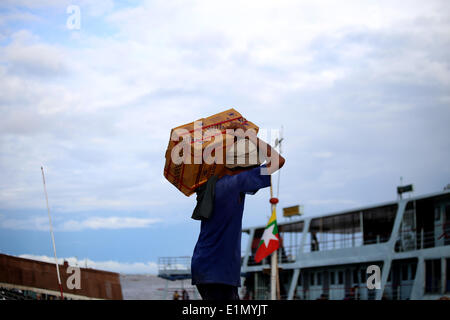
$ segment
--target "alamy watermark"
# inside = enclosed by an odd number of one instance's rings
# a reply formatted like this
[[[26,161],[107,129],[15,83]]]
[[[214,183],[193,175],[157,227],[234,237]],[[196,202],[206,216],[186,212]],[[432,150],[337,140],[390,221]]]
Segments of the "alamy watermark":
[[[81,28],[81,11],[79,6],[75,5],[69,5],[66,10],[67,14],[69,14],[69,16],[66,21],[66,27],[70,30],[80,30]]]
[[[67,274],[72,274],[67,278],[66,283],[67,288],[71,290],[73,289],[77,289],[77,290],[81,289],[81,272],[79,267],[75,267],[71,266],[66,269]]]
[[[375,265],[371,265],[367,268],[366,272],[367,274],[371,274],[367,279],[366,285],[369,290],[377,289],[381,289],[381,271],[379,266]]]
[[[172,131],[171,139],[175,144],[171,151],[171,159],[174,164],[178,165],[182,163],[187,164],[224,164],[229,167],[245,167],[258,165],[269,159],[272,167],[279,168],[279,158],[268,152],[270,147],[265,143],[268,131],[263,129],[259,130],[261,139],[257,137],[257,133],[254,129],[242,127],[222,130],[215,128],[204,129],[202,121],[194,121],[194,129],[190,131],[185,128],[179,128]],[[270,130],[270,136],[279,138],[279,130]],[[262,171],[262,174],[268,174],[267,169]]]

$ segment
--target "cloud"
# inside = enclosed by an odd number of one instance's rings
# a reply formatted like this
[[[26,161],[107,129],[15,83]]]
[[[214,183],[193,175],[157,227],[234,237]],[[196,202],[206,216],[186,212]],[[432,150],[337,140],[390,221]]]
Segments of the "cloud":
[[[4,215],[0,215],[0,228],[4,229],[21,230],[28,230],[45,231],[49,231],[49,223],[48,218],[42,217],[24,218],[20,219],[14,218],[10,218],[3,214]]]
[[[19,21],[24,22],[30,21],[37,22],[42,22],[42,18],[36,15],[32,14],[28,12],[23,12],[12,10],[14,11],[4,14],[0,19],[0,25],[5,25],[10,23]]]
[[[95,261],[86,258],[80,259],[76,257],[68,257],[64,258],[58,258],[58,263],[63,264],[66,260],[70,266],[77,266],[83,268],[87,267],[88,268],[107,271],[115,272],[125,274],[157,274],[158,270],[158,265],[154,262],[136,262],[132,263],[113,261]],[[18,257],[29,259],[51,263],[55,263],[54,257],[50,257],[43,255],[22,254]]]
[[[90,229],[94,230],[105,229],[115,230],[120,229],[125,229],[146,228],[160,221],[160,220],[152,218],[119,217],[113,217],[92,217],[82,220],[69,220],[65,221],[60,218],[53,219],[53,229],[56,231],[80,231]],[[18,230],[24,230],[49,231],[49,221],[47,217],[10,218],[3,214],[4,215],[0,215],[0,228]]]
[[[67,231],[77,231],[85,229],[116,229],[139,228],[145,228],[152,224],[157,222],[160,220],[154,219],[135,218],[129,217],[94,217],[84,220],[80,221],[70,220],[62,224],[61,229]]]
[[[76,5],[81,7],[83,15],[85,13],[90,16],[97,17],[109,12],[113,10],[114,6],[114,0],[99,0],[94,4],[88,0],[40,0],[31,1],[23,0],[5,0],[0,4],[0,8],[3,7],[9,9],[27,8],[28,9],[56,9],[61,10],[66,8],[71,5]]]
[[[67,72],[67,68],[64,64],[63,59],[63,52],[53,46],[41,44],[30,44],[12,43],[3,51],[2,60],[7,62],[7,68],[8,72],[16,75],[31,76],[38,76],[39,78],[59,76]]]
[[[448,130],[450,73],[448,55],[450,48],[450,19],[445,1],[380,2],[375,3],[322,1],[259,1],[254,5],[231,1],[226,3],[197,1],[171,3],[151,0],[134,6],[116,6],[107,1],[91,13],[101,16],[101,27],[83,23],[77,38],[72,38],[69,32],[49,34],[38,28],[27,30],[15,29],[0,48],[0,169],[3,175],[0,184],[0,206],[12,209],[34,208],[45,209],[39,168],[43,163],[46,168],[50,205],[56,216],[72,212],[76,217],[64,225],[69,229],[93,228],[98,221],[79,218],[82,211],[103,210],[114,211],[113,216],[134,215],[134,211],[150,213],[143,221],[127,221],[131,225],[151,225],[145,220],[166,217],[168,222],[184,221],[195,200],[183,196],[163,178],[162,173],[170,128],[233,107],[263,128],[270,129],[284,125],[287,164],[283,169],[281,191],[286,201],[311,201],[307,210],[333,210],[337,206],[387,200],[400,175],[409,176],[418,184],[417,190],[434,190],[450,177],[449,168],[445,161],[449,156]],[[42,1],[18,4],[33,10],[44,7],[65,6],[67,2]],[[259,220],[257,209],[248,214],[248,223]],[[82,18],[91,11],[80,2]],[[41,222],[31,219],[24,224],[36,226]],[[111,220],[102,220],[105,226],[117,225]],[[60,30],[58,23],[49,19],[48,23]],[[364,186],[370,183],[374,186],[369,193]],[[19,221],[9,220],[9,225],[20,225]]]

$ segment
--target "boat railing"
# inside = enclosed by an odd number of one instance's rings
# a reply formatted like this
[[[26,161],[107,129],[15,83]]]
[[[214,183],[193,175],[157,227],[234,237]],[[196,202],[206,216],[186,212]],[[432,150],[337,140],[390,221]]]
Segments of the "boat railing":
[[[160,274],[163,273],[168,273],[176,271],[181,271],[190,272],[191,257],[187,256],[183,256],[179,257],[160,257],[158,260],[158,270]]]
[[[398,235],[395,247],[396,252],[402,252],[437,247],[446,245],[450,245],[450,225],[442,225],[442,230],[439,230],[440,225],[436,225],[433,230],[425,231],[422,227],[419,231],[415,228],[405,229],[401,229]]]

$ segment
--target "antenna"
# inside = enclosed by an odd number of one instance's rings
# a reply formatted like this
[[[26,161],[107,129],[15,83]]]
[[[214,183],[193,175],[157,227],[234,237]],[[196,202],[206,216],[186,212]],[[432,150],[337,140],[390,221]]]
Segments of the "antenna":
[[[58,284],[60,289],[61,297],[62,301],[64,299],[63,292],[59,270],[58,260],[57,259],[55,242],[50,212],[48,201],[48,197],[46,187],[44,171],[43,166],[41,166],[42,176],[43,180],[43,184],[46,201],[47,208],[49,220],[50,230],[52,241],[54,253],[57,275]]]
[[[283,126],[281,126],[281,128],[279,136],[275,141],[275,146],[273,147],[277,147],[278,146],[280,156],[282,152],[282,143],[284,139],[283,134]],[[278,170],[278,174],[277,191],[277,199],[279,196],[280,176],[281,171],[282,170]]]

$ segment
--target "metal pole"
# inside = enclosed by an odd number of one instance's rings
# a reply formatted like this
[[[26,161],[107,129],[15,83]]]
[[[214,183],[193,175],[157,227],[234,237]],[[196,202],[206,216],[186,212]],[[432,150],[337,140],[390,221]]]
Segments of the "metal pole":
[[[273,252],[271,259],[271,300],[279,300],[280,298],[279,282],[278,263],[278,254],[277,256],[278,249]],[[279,154],[281,155],[282,151],[281,147],[283,139],[282,134],[283,136],[283,127],[282,127],[279,140],[278,139]],[[280,174],[281,170],[279,168],[278,172],[277,195],[277,199],[279,195],[280,178]],[[270,185],[270,195],[273,199],[273,193],[272,182]],[[271,204],[271,210],[276,212],[276,204]]]
[[[271,258],[271,300],[275,300],[279,299],[279,288],[278,267],[277,250],[276,250],[272,253]],[[273,192],[272,183],[270,186],[270,191],[271,199],[273,196]],[[272,213],[276,208],[276,204],[271,204]]]
[[[63,292],[59,270],[58,260],[57,259],[55,242],[50,212],[48,201],[48,197],[46,187],[44,171],[42,165],[41,167],[44,190],[46,201],[47,208],[49,220],[50,230],[52,241],[54,253],[56,267],[57,273],[57,278],[61,296],[61,299],[64,299]]]
[[[278,142],[279,152],[280,156],[282,153],[282,143],[284,139],[283,136],[283,126],[281,127],[280,136]],[[278,170],[278,176],[277,193],[277,198],[279,197],[279,193],[280,179],[281,170]]]
[[[277,259],[277,251],[274,251],[271,257],[271,300],[276,300],[276,277]]]

